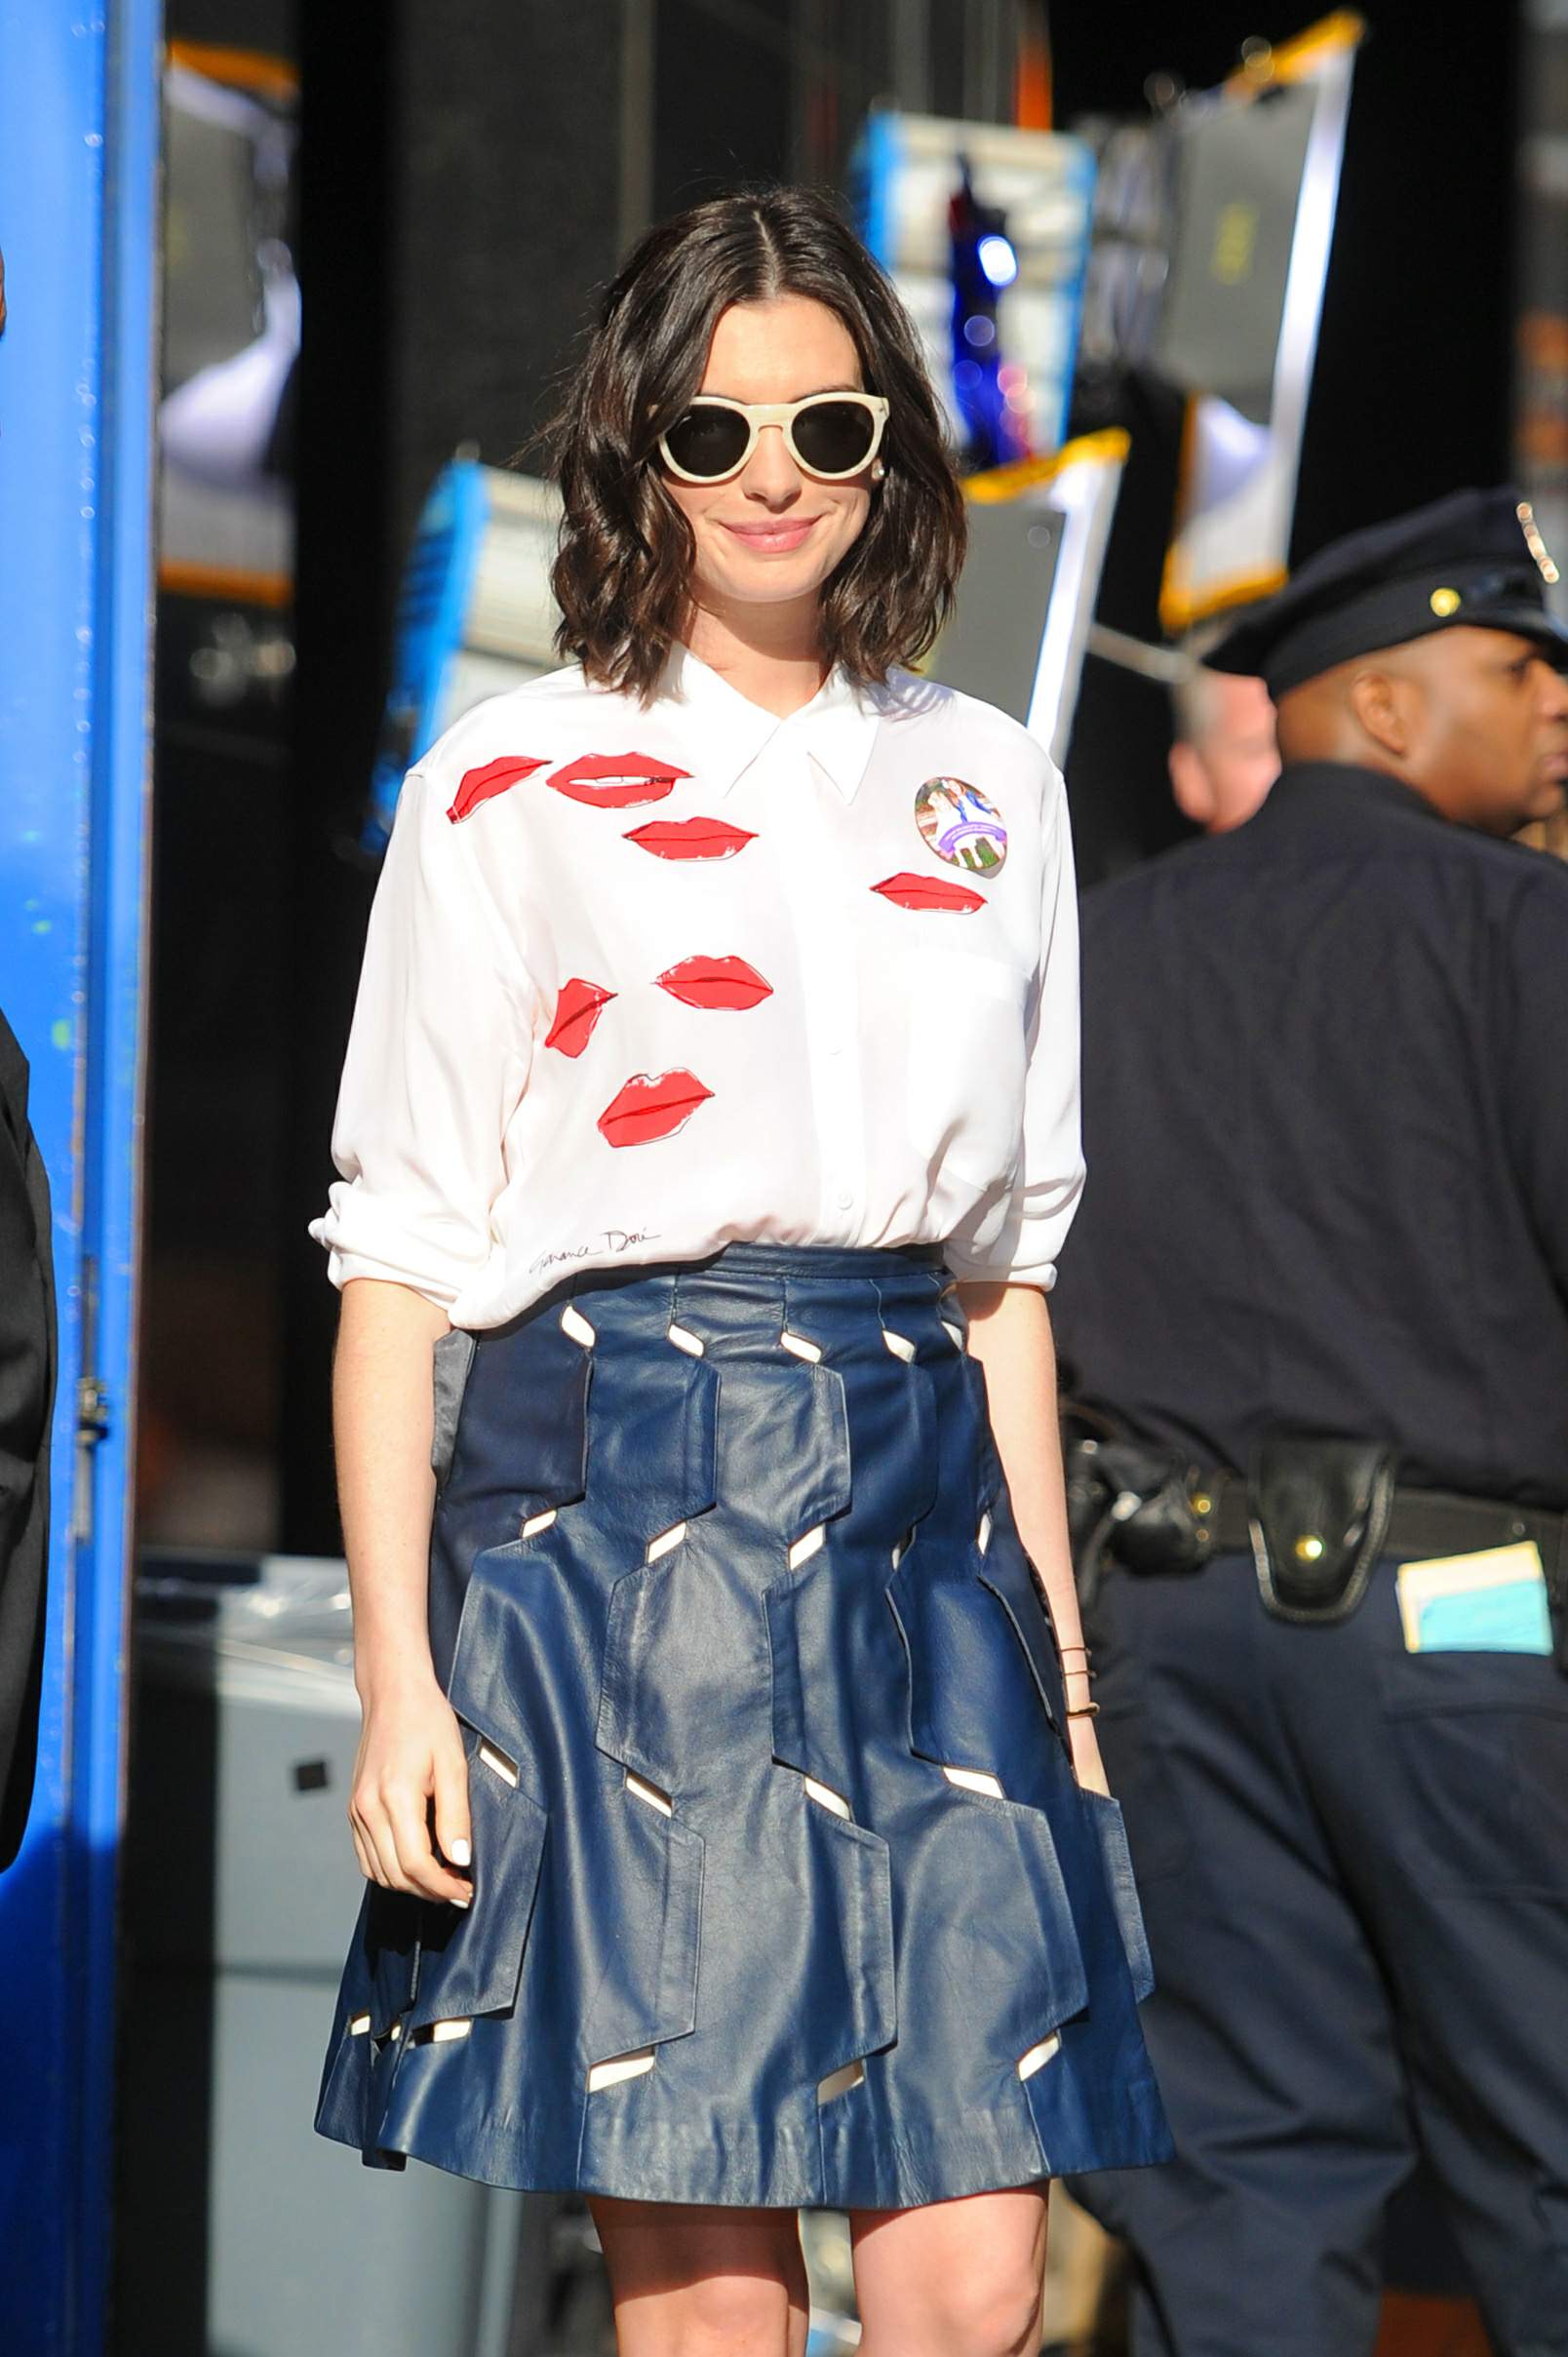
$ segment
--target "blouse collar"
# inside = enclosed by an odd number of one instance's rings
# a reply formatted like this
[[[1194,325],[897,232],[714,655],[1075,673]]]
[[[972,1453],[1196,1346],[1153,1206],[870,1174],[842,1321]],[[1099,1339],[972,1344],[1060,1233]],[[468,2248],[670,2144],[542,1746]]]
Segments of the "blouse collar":
[[[689,711],[703,737],[703,783],[718,793],[727,794],[766,747],[782,734],[819,765],[847,803],[853,799],[870,759],[882,710],[876,692],[859,689],[839,666],[832,671],[810,702],[783,719],[751,702],[712,668],[681,645],[673,650],[659,688],[660,701],[668,699]]]

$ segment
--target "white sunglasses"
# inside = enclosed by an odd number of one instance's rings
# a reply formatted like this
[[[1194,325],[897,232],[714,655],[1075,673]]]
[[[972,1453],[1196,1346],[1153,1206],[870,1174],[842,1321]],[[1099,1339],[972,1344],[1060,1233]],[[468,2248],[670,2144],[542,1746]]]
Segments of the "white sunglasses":
[[[669,471],[686,483],[718,483],[740,471],[750,458],[763,427],[780,426],[791,455],[803,470],[824,481],[843,481],[860,473],[876,457],[890,412],[887,399],[874,394],[853,391],[819,393],[790,404],[750,405],[720,396],[700,395],[657,442]]]

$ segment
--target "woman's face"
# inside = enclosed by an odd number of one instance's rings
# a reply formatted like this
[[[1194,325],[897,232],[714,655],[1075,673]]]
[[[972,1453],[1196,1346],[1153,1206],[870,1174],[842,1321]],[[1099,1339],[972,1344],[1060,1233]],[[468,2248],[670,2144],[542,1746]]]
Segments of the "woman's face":
[[[665,472],[666,489],[690,525],[695,548],[690,591],[697,606],[717,613],[737,607],[810,605],[864,528],[872,496],[870,468],[848,482],[824,482],[798,467],[779,426],[762,430],[741,471],[713,486],[690,484]],[[699,390],[750,404],[788,403],[818,392],[864,389],[856,348],[843,321],[823,303],[788,294],[770,301],[732,305],[718,321]]]

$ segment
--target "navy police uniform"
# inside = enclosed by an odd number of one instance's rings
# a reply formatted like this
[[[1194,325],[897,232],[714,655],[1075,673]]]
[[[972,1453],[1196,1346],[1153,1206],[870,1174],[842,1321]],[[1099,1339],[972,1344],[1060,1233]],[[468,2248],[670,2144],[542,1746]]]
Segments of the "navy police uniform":
[[[1568,870],[1546,856],[1450,822],[1392,774],[1324,763],[1288,767],[1253,821],[1117,879],[1084,900],[1084,1118],[1090,1181],[1054,1302],[1059,1341],[1084,1424],[1069,1464],[1108,1769],[1126,1815],[1158,1985],[1144,2022],[1179,2150],[1168,2169],[1086,2180],[1081,2196],[1134,2247],[1138,2357],[1353,2357],[1376,2337],[1383,2213],[1424,2152],[1499,2353],[1568,2352],[1568,1707],[1562,1618],[1568,1498]],[[1209,659],[1265,676],[1275,695],[1354,655],[1462,622],[1522,633],[1558,657],[1532,519],[1504,493],[1469,493],[1329,549]],[[1412,1559],[1448,1569],[1397,1580]]]

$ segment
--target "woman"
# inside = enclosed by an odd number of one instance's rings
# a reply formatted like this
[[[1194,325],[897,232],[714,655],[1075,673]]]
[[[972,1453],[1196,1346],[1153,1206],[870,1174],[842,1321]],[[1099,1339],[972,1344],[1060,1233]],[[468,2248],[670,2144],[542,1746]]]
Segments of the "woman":
[[[797,2207],[847,2209],[871,2357],[1001,2357],[1035,2328],[1050,2175],[1162,2158],[1165,2133],[1136,2020],[1148,1970],[1116,1806],[1105,1795],[1064,1525],[1045,1287],[1078,1193],[1074,898],[1060,779],[1010,720],[895,668],[931,643],[962,554],[961,507],[911,326],[882,275],[823,201],[793,190],[712,202],[649,233],[613,287],[558,435],[566,518],[555,579],[571,667],[469,713],[409,779],[372,919],[333,1146],[342,1180],[318,1230],[344,1293],[334,1409],[365,1726],[349,1815],[369,1890],[333,2032],[318,2125],[386,2165],[413,2156],[494,2182],[587,2191],[608,2259],[624,2357],[723,2348],[801,2354],[806,2330]],[[936,849],[929,793],[955,780],[990,855]]]

